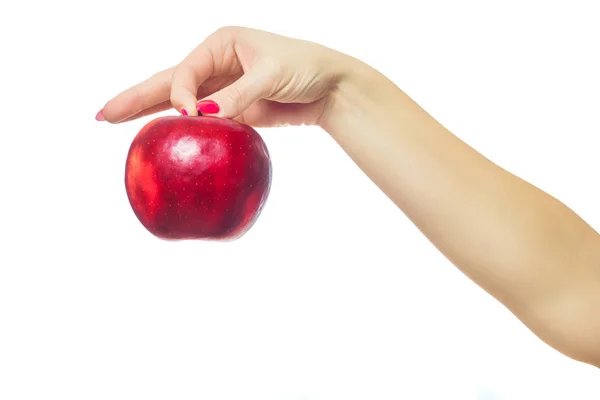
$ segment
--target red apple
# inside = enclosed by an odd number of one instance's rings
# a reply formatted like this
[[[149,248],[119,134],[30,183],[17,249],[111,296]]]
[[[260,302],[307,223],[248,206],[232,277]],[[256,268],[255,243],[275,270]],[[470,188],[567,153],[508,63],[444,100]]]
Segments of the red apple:
[[[125,172],[125,185],[128,199],[135,214],[143,226],[153,235],[166,240],[202,239],[207,240],[233,240],[239,238],[249,230],[259,216],[269,194],[272,176],[271,161],[266,145],[259,134],[250,126],[228,119],[204,116],[169,116],[155,119],[144,126],[133,140],[127,156]]]

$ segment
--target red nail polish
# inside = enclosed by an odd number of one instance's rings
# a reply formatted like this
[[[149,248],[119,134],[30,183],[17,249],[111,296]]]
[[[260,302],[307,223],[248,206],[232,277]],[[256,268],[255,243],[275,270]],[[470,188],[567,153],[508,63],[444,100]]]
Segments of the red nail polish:
[[[103,110],[100,110],[96,115],[95,119],[98,121],[105,121],[105,116],[104,118]]]
[[[204,114],[215,114],[219,112],[220,108],[217,103],[211,100],[203,100],[199,102],[198,102],[196,107],[198,111],[202,112]]]
[[[185,116],[189,115],[188,114],[188,113],[186,109],[181,109],[181,114]]]

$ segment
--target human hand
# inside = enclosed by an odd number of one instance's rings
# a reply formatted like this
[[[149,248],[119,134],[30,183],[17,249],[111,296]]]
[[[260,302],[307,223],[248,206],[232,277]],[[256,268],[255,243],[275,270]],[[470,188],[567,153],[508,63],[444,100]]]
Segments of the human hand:
[[[319,123],[330,97],[343,75],[341,66],[349,57],[315,43],[290,38],[254,29],[239,27],[226,27],[218,30],[207,38],[178,65],[158,73],[146,80],[126,90],[108,102],[98,114],[97,119],[115,123],[125,122],[158,112],[174,108],[185,115],[195,116],[201,114],[235,119],[249,125],[259,127],[289,125],[314,125]]]

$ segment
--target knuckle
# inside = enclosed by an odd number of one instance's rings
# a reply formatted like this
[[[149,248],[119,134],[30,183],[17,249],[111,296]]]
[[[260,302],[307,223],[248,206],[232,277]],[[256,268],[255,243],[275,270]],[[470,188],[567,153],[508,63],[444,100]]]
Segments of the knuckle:
[[[230,25],[228,26],[223,26],[219,28],[215,31],[213,35],[219,37],[226,37],[233,36],[239,33],[242,29],[240,26]]]

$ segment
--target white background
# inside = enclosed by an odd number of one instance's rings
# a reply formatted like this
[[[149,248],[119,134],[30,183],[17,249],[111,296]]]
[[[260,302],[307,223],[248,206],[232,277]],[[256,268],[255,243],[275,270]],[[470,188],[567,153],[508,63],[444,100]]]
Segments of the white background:
[[[124,162],[131,139],[151,117],[116,127],[94,121],[95,113],[116,93],[181,60],[208,35],[223,25],[243,25],[316,41],[356,56],[381,70],[450,130],[497,163],[562,200],[596,228],[600,227],[598,146],[600,94],[598,50],[600,27],[593,1],[367,1],[215,1],[4,1],[0,7],[2,112],[0,116],[0,400],[44,399],[262,399],[308,400],[335,399],[570,399],[600,399],[600,371],[562,356],[541,342],[503,307],[457,271],[381,193],[322,130],[308,127],[260,130],[271,152],[275,174],[271,194],[260,220],[244,238],[233,243],[163,242],[148,234],[134,216],[124,190]]]

